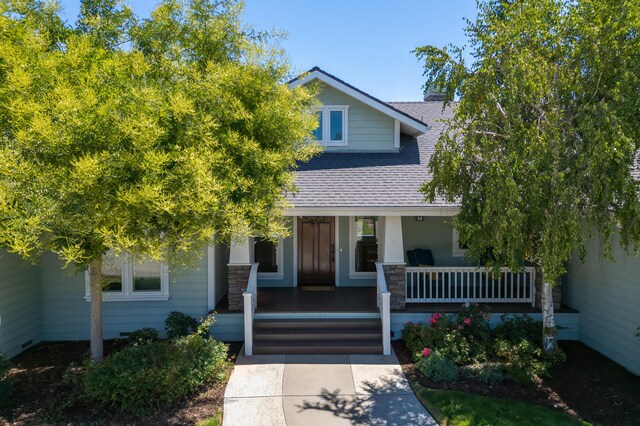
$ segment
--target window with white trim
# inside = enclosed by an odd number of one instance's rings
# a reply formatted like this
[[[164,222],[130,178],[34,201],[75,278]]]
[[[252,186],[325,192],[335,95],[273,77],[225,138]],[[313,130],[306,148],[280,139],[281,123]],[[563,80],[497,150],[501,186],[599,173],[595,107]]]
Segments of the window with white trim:
[[[103,301],[146,301],[169,300],[169,289],[168,268],[160,262],[149,260],[140,260],[129,254],[117,255],[113,250],[109,250],[102,258]],[[90,283],[89,272],[85,273],[85,299],[90,300]]]
[[[457,230],[453,228],[452,233],[452,256],[455,257],[463,257],[466,255],[467,249],[466,245],[464,245],[460,243],[459,234]]]
[[[262,279],[282,279],[283,277],[282,265],[283,261],[283,239],[281,238],[276,242],[263,237],[254,237],[254,262],[258,263],[258,277]]]
[[[313,132],[313,138],[320,144],[326,146],[344,146],[348,145],[348,105],[326,105],[316,111],[318,118],[318,126]]]
[[[378,221],[376,217],[370,216],[358,216],[350,218],[350,278],[369,278],[375,275],[376,268],[375,264],[378,260]]]

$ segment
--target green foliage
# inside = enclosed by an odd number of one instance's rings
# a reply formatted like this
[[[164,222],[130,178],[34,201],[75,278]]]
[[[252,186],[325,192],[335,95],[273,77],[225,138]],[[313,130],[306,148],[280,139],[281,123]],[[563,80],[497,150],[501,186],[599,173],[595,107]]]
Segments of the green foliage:
[[[216,320],[216,314],[214,311],[210,311],[205,317],[201,318],[196,328],[195,333],[199,335],[204,338],[209,336],[211,327],[215,324]]]
[[[129,345],[138,346],[154,342],[160,340],[159,332],[154,328],[149,327],[136,330],[130,333],[127,338]]]
[[[451,382],[457,380],[459,373],[459,367],[444,356],[437,352],[433,352],[428,356],[423,358],[415,364],[417,369],[429,379],[439,382]]]
[[[477,380],[484,383],[493,383],[501,381],[504,376],[505,366],[501,363],[497,363],[485,362],[487,363],[474,364],[462,367],[460,371],[463,376]]]
[[[542,268],[548,283],[565,273],[565,266],[578,248],[583,257],[585,236],[597,232],[603,236],[605,254],[611,258],[611,236],[618,225],[621,245],[629,250],[640,250],[640,200],[637,183],[630,172],[640,152],[640,128],[637,124],[640,102],[637,92],[640,82],[640,5],[637,1],[593,0],[574,1],[544,0],[533,2],[486,0],[479,2],[479,15],[466,28],[475,62],[466,65],[460,48],[419,47],[414,53],[424,61],[426,85],[445,89],[448,103],[459,95],[453,118],[447,122],[429,164],[433,179],[421,188],[429,200],[441,195],[450,201],[461,201],[460,212],[453,224],[472,257],[479,259],[490,248],[491,265],[521,267],[526,260]]]
[[[523,340],[527,340],[532,343],[535,343],[539,341],[542,334],[542,322],[534,320],[526,314],[514,315],[505,315],[500,316],[502,321],[494,330],[495,339],[506,340],[515,343],[517,343]]]
[[[496,340],[494,347],[496,355],[502,358],[506,361],[506,372],[509,377],[519,383],[529,383],[537,376],[545,375],[547,370],[547,365],[544,360],[542,348],[525,339],[517,343],[512,342],[505,340]]]
[[[35,262],[44,251],[53,251],[66,261],[84,269],[107,250],[126,251],[177,265],[189,264],[199,257],[215,233],[223,241],[236,234],[286,235],[284,192],[292,189],[294,168],[318,151],[318,146],[306,142],[317,123],[313,113],[314,95],[307,87],[290,88],[283,83],[289,73],[284,54],[276,48],[278,40],[270,34],[247,29],[241,20],[242,3],[236,0],[162,1],[147,19],[138,19],[118,0],[84,0],[77,26],[68,26],[58,16],[55,3],[37,1],[1,3],[0,11],[0,245]]]
[[[6,406],[11,395],[13,391],[13,385],[7,377],[8,373],[11,368],[11,362],[6,358],[4,354],[0,352],[0,409]]]
[[[213,339],[203,338],[195,334],[168,341],[155,342],[137,346],[129,346],[98,363],[88,365],[84,385],[86,396],[100,405],[117,409],[126,412],[143,414],[151,411],[156,407],[167,407],[193,394],[211,381],[223,379],[226,374],[227,358],[227,346]]]
[[[172,311],[165,320],[165,329],[167,333],[167,337],[171,339],[176,337],[185,336],[194,332],[198,329],[198,321],[194,318],[188,315],[178,311]]]

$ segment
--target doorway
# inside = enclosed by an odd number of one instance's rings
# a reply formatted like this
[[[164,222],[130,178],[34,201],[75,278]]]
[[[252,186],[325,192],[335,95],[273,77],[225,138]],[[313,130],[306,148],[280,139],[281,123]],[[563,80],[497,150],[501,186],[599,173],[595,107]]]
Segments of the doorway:
[[[297,221],[298,243],[298,285],[335,285],[335,217],[331,216],[314,216],[312,217],[298,217]]]

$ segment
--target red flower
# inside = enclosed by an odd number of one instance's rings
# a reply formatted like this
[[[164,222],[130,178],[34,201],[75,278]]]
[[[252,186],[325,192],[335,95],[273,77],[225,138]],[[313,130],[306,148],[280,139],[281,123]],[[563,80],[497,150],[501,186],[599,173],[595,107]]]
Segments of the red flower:
[[[471,318],[468,317],[464,319],[464,321],[465,325],[470,326],[471,324]]]
[[[427,357],[431,354],[431,350],[429,348],[425,347],[422,351],[422,355],[425,357]]]
[[[441,314],[437,313],[435,314],[433,314],[430,319],[429,322],[434,325],[438,323],[441,318]]]

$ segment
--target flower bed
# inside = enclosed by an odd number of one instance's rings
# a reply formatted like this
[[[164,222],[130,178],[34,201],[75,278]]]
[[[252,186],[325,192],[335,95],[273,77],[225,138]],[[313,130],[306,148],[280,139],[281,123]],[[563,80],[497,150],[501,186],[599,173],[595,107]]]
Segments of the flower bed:
[[[408,322],[403,329],[402,336],[407,348],[411,351],[417,369],[429,379],[441,382],[451,382],[462,376],[476,379],[483,382],[496,382],[508,378],[520,383],[530,382],[537,377],[546,376],[551,366],[563,362],[566,358],[561,348],[545,354],[541,346],[542,324],[524,315],[503,315],[501,324],[492,331],[489,326],[489,313],[476,304],[465,308],[456,314],[433,314],[426,323],[416,323]]]

